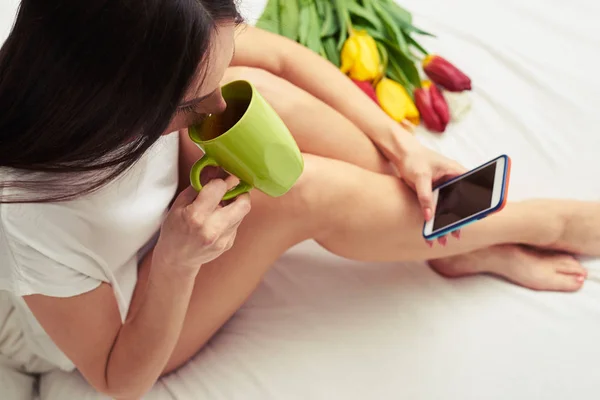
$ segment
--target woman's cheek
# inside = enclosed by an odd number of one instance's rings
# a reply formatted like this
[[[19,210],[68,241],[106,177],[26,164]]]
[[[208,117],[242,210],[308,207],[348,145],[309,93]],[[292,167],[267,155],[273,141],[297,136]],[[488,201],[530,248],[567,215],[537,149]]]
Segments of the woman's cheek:
[[[166,135],[176,131],[178,131],[185,128],[189,125],[187,120],[190,119],[185,115],[176,115],[171,121],[169,125],[165,131],[164,130],[163,135]]]

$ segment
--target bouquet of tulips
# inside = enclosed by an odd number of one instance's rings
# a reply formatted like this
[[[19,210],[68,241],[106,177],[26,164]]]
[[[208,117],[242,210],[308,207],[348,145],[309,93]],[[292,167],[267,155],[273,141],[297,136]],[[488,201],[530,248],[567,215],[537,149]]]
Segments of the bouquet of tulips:
[[[257,23],[258,27],[287,37],[298,42],[316,52],[337,66],[346,74],[389,115],[395,120],[408,126],[417,125],[422,121],[426,128],[435,132],[444,132],[452,116],[457,117],[468,109],[469,103],[455,93],[471,89],[471,81],[465,74],[445,59],[437,55],[430,55],[416,39],[418,35],[434,36],[414,26],[411,13],[391,0],[268,0],[265,10]],[[421,80],[423,72],[429,80]]]

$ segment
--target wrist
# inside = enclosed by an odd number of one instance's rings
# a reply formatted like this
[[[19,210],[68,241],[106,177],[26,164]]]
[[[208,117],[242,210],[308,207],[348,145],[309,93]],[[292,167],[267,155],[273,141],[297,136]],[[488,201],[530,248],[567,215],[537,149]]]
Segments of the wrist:
[[[188,267],[183,265],[175,259],[171,259],[168,255],[164,255],[160,250],[154,252],[152,256],[151,275],[158,279],[176,282],[183,282],[194,281],[200,269],[201,265],[195,265]]]
[[[380,150],[392,163],[396,164],[400,162],[402,158],[416,147],[421,145],[420,143],[413,134],[405,129],[399,124],[395,122],[386,128],[380,130],[380,134],[375,142],[377,146]]]

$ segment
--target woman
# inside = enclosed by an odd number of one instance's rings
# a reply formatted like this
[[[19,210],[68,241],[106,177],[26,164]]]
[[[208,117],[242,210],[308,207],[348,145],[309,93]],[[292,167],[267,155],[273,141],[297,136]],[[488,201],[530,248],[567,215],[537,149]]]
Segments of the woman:
[[[63,369],[77,368],[94,388],[115,398],[139,398],[161,375],[173,370],[193,356],[246,299],[275,260],[292,245],[311,238],[338,255],[359,260],[402,260],[435,259],[434,266],[444,274],[455,275],[479,272],[480,267],[536,289],[577,290],[587,274],[571,255],[544,255],[511,244],[597,256],[600,242],[600,206],[594,203],[543,200],[509,204],[504,211],[467,228],[460,239],[435,247],[421,239],[422,220],[431,216],[431,184],[435,180],[462,172],[461,166],[425,148],[385,116],[374,104],[331,66],[312,53],[281,38],[247,27],[235,36],[238,15],[233,2],[215,0],[61,1],[24,0],[13,31],[0,53],[0,159],[2,188],[0,210],[0,289],[9,291],[20,313],[23,331],[34,354]],[[188,187],[187,172],[200,153],[185,135],[185,127],[225,108],[219,84],[238,77],[253,79],[293,131],[305,155],[305,172],[293,189],[282,198],[270,198],[258,192],[245,195],[225,207],[218,205],[231,180],[212,180],[199,195]],[[387,162],[378,151],[394,164],[403,181],[387,173]]]

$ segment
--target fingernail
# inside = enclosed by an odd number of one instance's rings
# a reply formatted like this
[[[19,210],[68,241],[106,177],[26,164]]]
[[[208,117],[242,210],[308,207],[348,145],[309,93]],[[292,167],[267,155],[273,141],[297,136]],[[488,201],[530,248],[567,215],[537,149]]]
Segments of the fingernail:
[[[578,275],[576,279],[578,283],[579,281],[580,283],[585,281],[585,277],[581,275]]]
[[[458,231],[456,234],[456,238],[460,240],[461,236],[461,231]]]
[[[447,238],[445,237],[442,238],[441,237],[439,241],[442,246],[446,246],[447,242]]]
[[[433,242],[429,241],[426,241],[426,243],[431,249],[433,246]]]
[[[430,208],[426,208],[425,207],[424,212],[425,221],[429,221],[431,218],[431,210]]]

